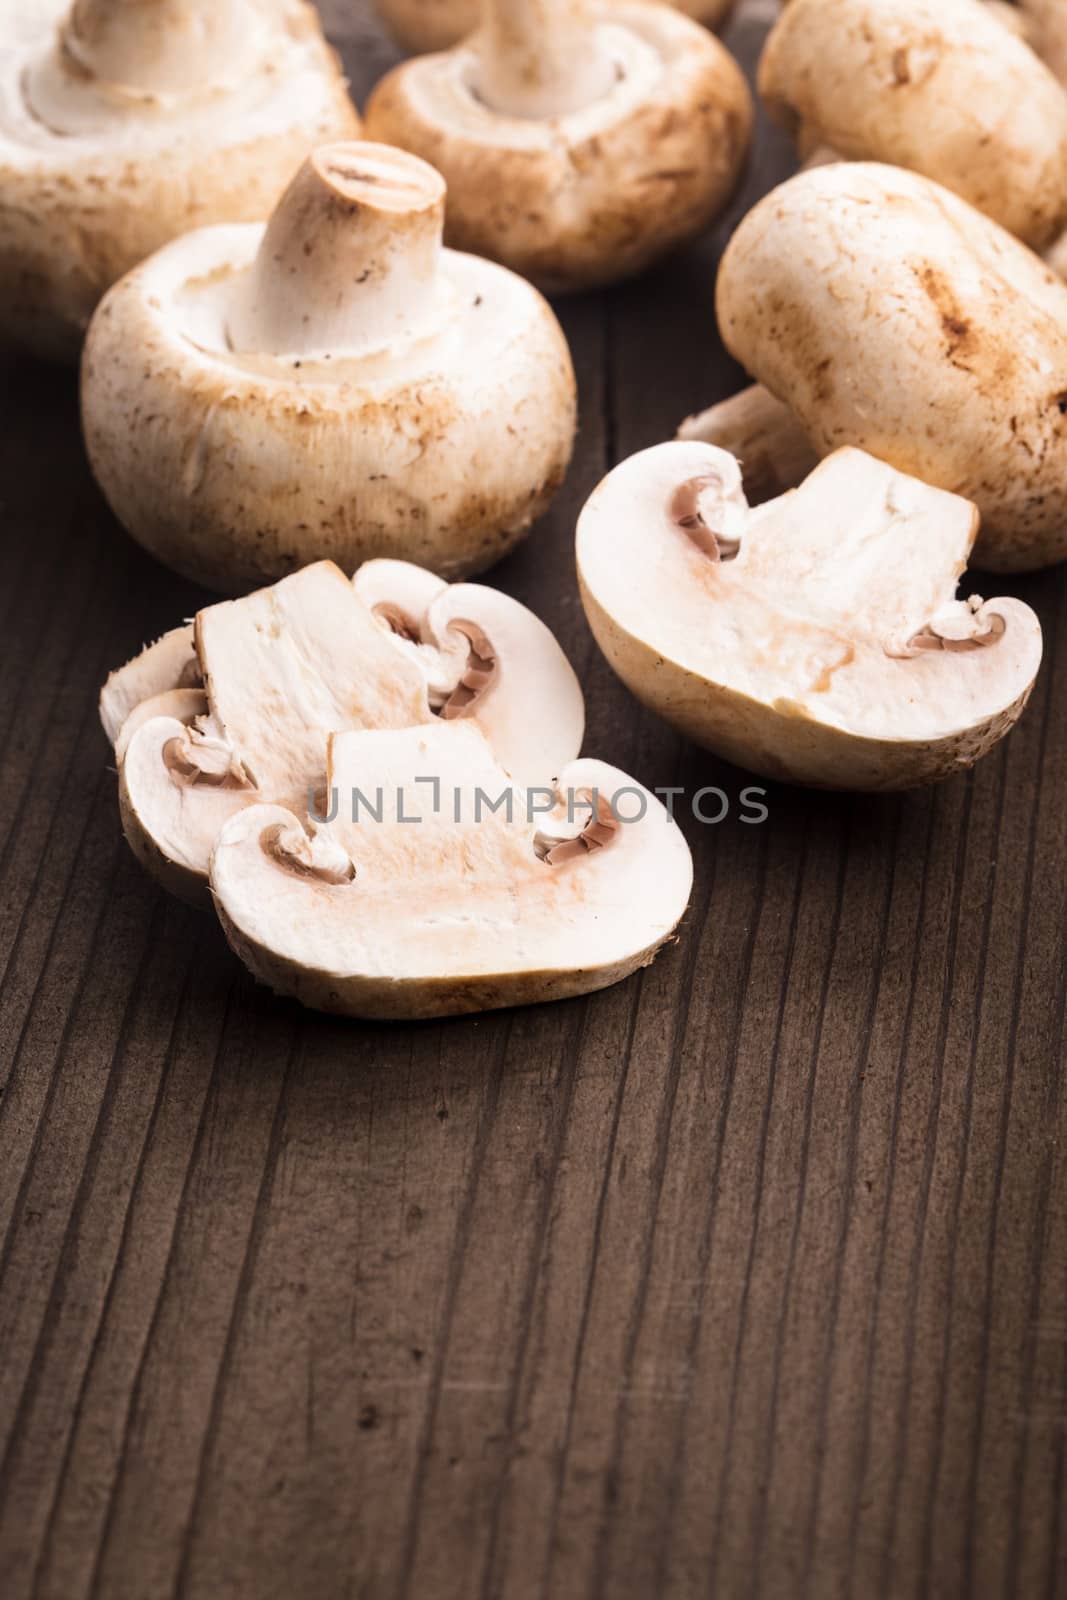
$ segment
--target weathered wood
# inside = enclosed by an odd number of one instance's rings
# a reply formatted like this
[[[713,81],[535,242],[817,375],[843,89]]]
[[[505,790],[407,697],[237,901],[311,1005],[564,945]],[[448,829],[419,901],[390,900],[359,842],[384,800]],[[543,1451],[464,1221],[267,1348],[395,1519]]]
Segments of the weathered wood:
[[[933,794],[869,800],[770,790],[766,825],[686,826],[698,862],[695,898],[678,944],[632,982],[583,1002],[439,1025],[359,1028],[304,1014],[254,988],[210,921],[158,895],[123,848],[94,696],[105,671],[200,600],[121,535],[90,484],[79,444],[71,373],[4,367],[0,654],[9,690],[0,725],[0,1582],[4,1600],[292,1600],[296,1596],[399,1600],[910,1596],[1067,1595],[1064,1458],[1067,1405],[1067,1179],[1061,1082],[1067,938],[1067,669],[1062,575],[1019,583],[1047,627],[1048,661],[1024,724],[977,772]],[[591,645],[575,590],[571,541],[577,509],[606,467],[737,385],[712,328],[713,269],[733,218],[790,165],[783,141],[765,128],[744,193],[715,235],[636,284],[560,306],[582,382],[582,429],[574,471],[551,517],[495,577],[558,629],[589,695],[589,749],[653,782],[741,790],[745,776],[685,745],[626,696]],[[360,94],[392,57],[361,5],[335,0],[327,14]],[[750,8],[729,37],[751,66],[762,28]]]

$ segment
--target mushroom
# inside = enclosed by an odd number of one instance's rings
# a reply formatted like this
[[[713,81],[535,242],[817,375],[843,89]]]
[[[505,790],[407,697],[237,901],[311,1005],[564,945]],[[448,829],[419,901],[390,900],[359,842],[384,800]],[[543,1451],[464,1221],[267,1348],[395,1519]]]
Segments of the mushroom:
[[[976,502],[983,520],[975,560],[990,571],[1027,570],[1061,560],[1067,547],[1067,287],[1020,242],[952,193],[916,174],[874,163],[841,163],[802,173],[773,191],[742,222],[722,259],[717,298],[720,329],[729,351],[791,412],[820,457],[845,443],[865,449],[900,469]]]
[[[609,663],[636,696],[688,736],[737,764],[774,779],[840,789],[891,790],[931,783],[972,765],[1009,731],[1026,705],[1041,659],[1041,628],[1029,608],[1015,599],[954,599],[978,526],[974,505],[895,470],[862,451],[845,447],[821,463],[799,489],[750,511],[735,457],[701,442],[671,442],[637,454],[616,468],[597,489],[581,515],[576,541],[580,588],[590,626]]]
[[[250,597],[205,608],[195,619],[193,666],[188,665],[187,630],[177,630],[108,680],[101,698],[102,721],[115,742],[124,828],[137,857],[172,891],[194,901],[202,897],[212,845],[224,820],[245,806],[269,800],[307,810],[309,793],[318,794],[325,773],[326,737],[333,731],[460,721],[482,727],[515,780],[528,784],[548,783],[579,752],[584,730],[584,700],[573,672],[548,629],[519,603],[480,585],[448,586],[405,563],[376,562],[362,578],[362,594],[331,562],[320,562]],[[421,587],[427,603],[421,611],[411,605],[410,594]],[[419,655],[410,651],[413,630],[420,629]]]
[[[703,412],[686,419],[678,430],[678,439],[711,443],[737,457],[743,468],[745,493],[751,502],[758,503],[777,496],[800,482],[815,467],[819,458],[792,411],[760,385],[752,385]]]
[[[591,0],[485,0],[482,27],[469,41],[447,53],[401,64],[378,85],[365,111],[368,134],[415,152],[436,164],[448,182],[448,242],[503,262],[549,290],[574,290],[629,276],[700,231],[721,209],[735,186],[748,146],[753,111],[742,71],[715,37],[669,7],[623,0],[601,8]]]
[[[329,788],[339,797],[335,819],[307,829],[290,809],[264,804],[242,812],[224,825],[212,855],[211,882],[216,908],[233,949],[261,982],[316,1009],[360,1017],[411,1020],[563,998],[606,987],[649,963],[684,915],[692,884],[692,861],[684,838],[659,801],[616,769],[596,761],[577,761],[563,770],[555,815],[537,826],[541,799],[515,790],[477,726],[436,727],[338,734],[330,740]]]
[[[1029,34],[1038,52],[1060,80],[1067,82],[1067,0],[1018,0],[1029,25]]]
[[[826,145],[846,158],[881,161],[912,169],[943,184],[1040,251],[1067,227],[1067,93],[1022,39],[1008,35],[1000,19],[978,0],[790,0],[766,42],[759,69],[759,91],[772,117],[796,136],[802,156]]]
[[[375,7],[400,45],[409,53],[425,53],[445,50],[458,43],[475,29],[480,19],[481,0],[375,0]],[[678,9],[710,28],[720,28],[726,24],[734,8],[735,0],[666,0]]]
[[[349,571],[374,556],[409,557],[451,578],[490,566],[519,540],[549,501],[567,470],[575,429],[575,380],[566,341],[549,307],[526,282],[490,263],[440,249],[445,186],[433,168],[405,153],[368,143],[325,146],[305,161],[267,226],[216,227],[187,235],[144,263],[110,292],[91,323],[83,365],[83,413],[90,463],[114,511],[130,532],[162,561],[212,587],[234,592],[277,577],[313,558],[333,558]]]
[[[57,4],[43,3],[20,15],[18,32],[0,47],[0,343],[61,359],[75,356],[91,312],[107,289],[143,258],[186,230],[209,223],[255,219],[267,212],[310,147],[326,139],[356,137],[360,128],[335,56],[325,42],[313,6],[298,0],[75,0],[63,16]]]

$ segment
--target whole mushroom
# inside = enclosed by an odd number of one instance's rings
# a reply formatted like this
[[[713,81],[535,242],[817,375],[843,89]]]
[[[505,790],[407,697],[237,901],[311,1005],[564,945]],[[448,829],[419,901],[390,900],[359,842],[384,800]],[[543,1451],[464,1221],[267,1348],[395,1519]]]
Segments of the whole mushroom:
[[[627,0],[601,7],[592,0],[485,0],[481,29],[455,50],[402,64],[379,83],[366,109],[368,135],[416,152],[439,168],[449,183],[448,242],[503,262],[550,291],[575,290],[635,274],[665,252],[696,234],[719,212],[735,186],[748,146],[752,117],[751,100],[740,69],[716,38],[669,7]]]
[[[314,8],[300,0],[76,0],[67,11],[47,2],[21,14],[17,33],[0,45],[0,343],[57,359],[74,357],[93,309],[107,289],[139,261],[179,234],[210,222],[251,220],[267,213],[309,149],[324,140],[357,137],[360,127],[333,51],[326,45]]]
[[[445,50],[458,43],[476,28],[480,19],[481,0],[374,0],[375,7],[401,46],[410,53],[423,53]],[[666,0],[710,29],[725,26],[737,0]]]
[[[124,526],[160,560],[210,586],[234,593],[318,559],[334,559],[349,572],[369,557],[392,556],[413,560],[451,578],[490,566],[522,537],[563,480],[575,432],[575,379],[565,339],[549,307],[525,281],[490,263],[440,248],[446,187],[436,171],[408,154],[378,145],[354,143],[321,147],[303,164],[267,225],[221,226],[189,234],[139,266],[109,293],[92,321],[83,362],[83,414],[90,464]]]
[[[722,260],[717,293],[719,324],[727,348],[790,414],[820,458],[844,444],[857,445],[899,469],[975,502],[982,516],[975,563],[990,570],[1029,570],[1067,557],[1067,286],[1018,240],[946,189],[904,169],[859,162],[823,166],[798,175],[768,194],[741,223]],[[690,433],[719,444],[727,407],[690,426]],[[782,441],[792,459],[801,460],[791,429]],[[765,442],[763,456],[775,455],[773,438]]]
[[[1030,609],[1015,599],[955,599],[978,525],[974,505],[905,475],[857,449],[842,449],[822,462],[800,487],[754,511],[747,506],[737,461],[723,450],[697,442],[674,442],[637,454],[615,469],[593,494],[578,523],[577,556],[582,598],[594,635],[612,667],[636,695],[685,734],[743,767],[774,779],[840,789],[891,790],[931,783],[970,766],[1010,730],[1026,705],[1041,659],[1041,628]]]

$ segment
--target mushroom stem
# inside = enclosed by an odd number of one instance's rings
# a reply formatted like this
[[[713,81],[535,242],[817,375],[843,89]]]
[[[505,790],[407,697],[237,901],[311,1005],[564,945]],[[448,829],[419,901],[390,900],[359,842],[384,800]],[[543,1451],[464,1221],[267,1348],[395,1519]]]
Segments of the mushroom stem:
[[[819,459],[792,411],[760,385],[753,385],[706,411],[686,419],[678,430],[678,439],[710,443],[728,451],[742,463],[745,492],[752,503],[760,503],[798,485],[812,471]]]
[[[430,165],[398,149],[370,143],[340,143],[319,148],[305,161],[278,204],[266,230],[252,268],[237,289],[228,324],[229,343],[238,352],[332,360],[365,355],[421,331],[433,305],[444,218],[445,184]]]
[[[230,78],[248,53],[251,31],[246,7],[238,0],[75,0],[59,32],[60,57],[68,70],[97,83],[144,97],[177,96],[204,90]]]
[[[552,119],[580,109],[607,94],[617,79],[616,66],[597,38],[597,24],[592,0],[484,0],[483,23],[477,42],[480,57],[477,88],[482,99],[496,112],[521,119]]]

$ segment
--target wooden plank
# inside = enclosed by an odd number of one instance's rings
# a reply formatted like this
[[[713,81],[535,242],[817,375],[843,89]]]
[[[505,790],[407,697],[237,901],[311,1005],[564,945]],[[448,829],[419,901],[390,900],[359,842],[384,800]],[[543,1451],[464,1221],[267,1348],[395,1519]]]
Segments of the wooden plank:
[[[586,1598],[1067,1594],[1063,1530],[1067,1312],[1062,1076],[1067,930],[1067,693],[1061,574],[1015,584],[1046,623],[1050,657],[1025,723],[976,773],[933,794],[868,800],[770,789],[766,825],[685,823],[698,866],[694,901],[676,946],[632,982],[584,1002],[416,1028],[357,1027],[303,1014],[250,984],[209,919],[163,900],[122,848],[94,697],[104,671],[200,601],[123,538],[93,490],[80,452],[71,374],[4,368],[0,653],[10,691],[0,724],[0,1583],[5,1600],[157,1597]],[[713,334],[712,285],[721,244],[746,205],[789,168],[785,142],[765,127],[744,190],[715,234],[636,284],[560,306],[581,379],[582,431],[570,481],[544,525],[494,576],[557,628],[589,695],[589,749],[653,782],[741,791],[746,776],[687,746],[626,696],[592,646],[573,584],[572,534],[578,508],[605,468],[740,381]],[[360,96],[393,56],[362,5],[334,0],[326,12]],[[767,8],[748,5],[729,40],[751,67]]]

